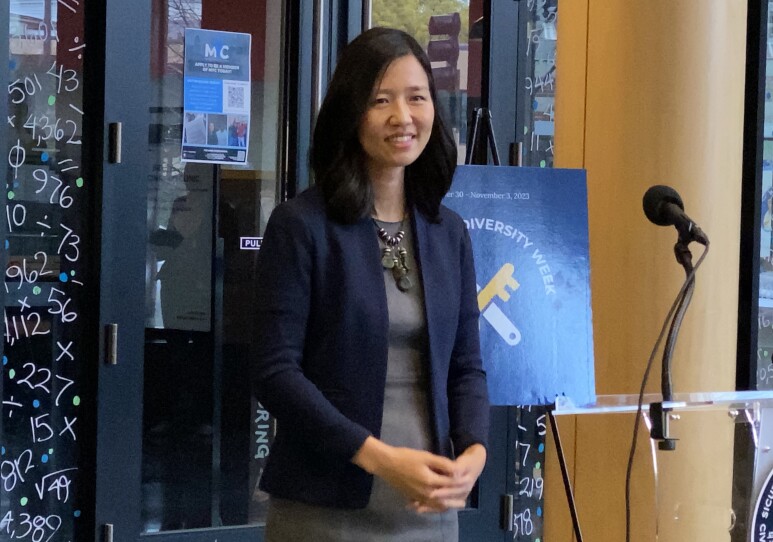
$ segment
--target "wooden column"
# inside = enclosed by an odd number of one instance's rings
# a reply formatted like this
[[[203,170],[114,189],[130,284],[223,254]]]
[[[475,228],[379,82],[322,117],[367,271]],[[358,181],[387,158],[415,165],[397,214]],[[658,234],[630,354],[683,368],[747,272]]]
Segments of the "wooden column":
[[[669,184],[681,194],[688,213],[711,237],[711,253],[699,273],[695,296],[684,323],[674,358],[674,391],[725,391],[734,389],[736,335],[746,16],[746,3],[739,0],[716,2],[695,0],[562,0],[559,6],[556,124],[556,166],[588,169],[591,268],[597,393],[602,394],[637,394],[649,353],[684,275],[673,256],[675,229],[654,226],[645,219],[641,204],[643,193],[653,184]],[[680,453],[661,460],[673,474],[661,481],[661,493],[674,496],[660,502],[661,522],[682,510],[680,538],[660,536],[662,540],[726,540],[717,531],[725,505],[730,510],[733,437],[721,420],[685,423],[680,426]],[[624,540],[625,524],[624,502],[625,470],[632,429],[632,415],[560,418],[560,426],[569,436],[567,445],[585,540],[618,542]],[[648,441],[640,439],[634,478],[633,541],[654,541],[655,517],[654,486]],[[548,493],[546,541],[572,540],[556,459],[548,451]],[[658,391],[660,374],[657,362],[648,391]],[[702,249],[692,244],[696,261]]]

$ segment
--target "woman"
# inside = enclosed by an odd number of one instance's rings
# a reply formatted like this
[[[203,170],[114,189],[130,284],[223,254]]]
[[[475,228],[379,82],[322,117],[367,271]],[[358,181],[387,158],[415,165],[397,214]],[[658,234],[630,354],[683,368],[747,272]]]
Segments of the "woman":
[[[436,94],[429,61],[417,42],[402,31],[380,28],[365,31],[344,50],[317,119],[311,159],[317,186],[275,209],[268,224],[260,253],[257,283],[258,349],[254,372],[258,399],[278,419],[278,430],[260,486],[271,495],[266,532],[268,541],[457,540],[456,509],[462,507],[485,462],[488,425],[488,399],[479,348],[476,288],[470,240],[461,218],[440,204],[449,187],[456,162],[456,148],[447,126],[435,110]]]

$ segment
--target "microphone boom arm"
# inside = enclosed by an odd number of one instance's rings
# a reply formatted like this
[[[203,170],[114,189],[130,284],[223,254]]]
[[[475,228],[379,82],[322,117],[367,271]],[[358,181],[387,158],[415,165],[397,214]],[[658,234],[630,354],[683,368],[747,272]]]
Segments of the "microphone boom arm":
[[[671,322],[666,344],[663,351],[661,377],[662,402],[650,404],[650,412],[652,423],[651,438],[659,441],[659,450],[674,450],[676,446],[676,440],[670,436],[669,425],[669,408],[664,408],[663,403],[673,401],[671,370],[673,353],[682,322],[691,301],[695,288],[695,277],[693,273],[692,255],[688,247],[691,237],[687,234],[680,234],[679,239],[675,245],[674,250],[677,262],[684,268],[688,284],[681,297]]]

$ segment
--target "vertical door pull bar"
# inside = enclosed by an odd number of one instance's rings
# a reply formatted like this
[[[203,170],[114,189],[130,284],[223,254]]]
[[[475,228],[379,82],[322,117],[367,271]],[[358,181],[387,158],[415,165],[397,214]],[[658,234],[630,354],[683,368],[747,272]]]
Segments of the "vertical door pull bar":
[[[113,524],[104,524],[103,527],[103,542],[113,542]]]
[[[122,123],[118,122],[109,124],[109,162],[116,164],[121,163],[122,159]]]
[[[362,5],[362,9],[363,13],[362,22],[363,30],[371,29],[372,23],[372,0],[363,0]]]
[[[105,341],[106,363],[109,365],[117,365],[118,337],[118,324],[113,323],[106,326]]]
[[[514,509],[514,496],[511,494],[506,494],[501,496],[501,513],[500,528],[506,532],[512,532],[514,529],[514,519],[513,515]]]
[[[323,89],[323,50],[325,35],[325,4],[324,0],[314,0],[313,7],[313,33],[312,56],[312,127],[321,106]]]

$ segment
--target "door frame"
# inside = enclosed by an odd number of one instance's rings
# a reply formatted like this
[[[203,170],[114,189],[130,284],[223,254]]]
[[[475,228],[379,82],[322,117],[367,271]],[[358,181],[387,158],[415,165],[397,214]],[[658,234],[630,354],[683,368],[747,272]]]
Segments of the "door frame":
[[[93,145],[102,152],[93,161],[101,165],[101,237],[99,261],[99,333],[109,324],[118,324],[117,364],[106,365],[104,337],[100,336],[98,385],[95,517],[94,540],[102,540],[103,525],[112,525],[114,536],[123,541],[134,537],[130,533],[138,532],[140,524],[143,368],[144,296],[136,294],[145,290],[146,208],[148,167],[145,160],[149,119],[148,107],[150,63],[149,41],[136,37],[150,35],[150,2],[128,3],[117,0],[107,1],[88,5],[87,26],[91,28],[93,38],[101,37],[102,59],[94,58],[92,83],[101,82],[101,111],[95,112],[99,125]],[[121,122],[121,163],[108,162],[108,124]]]
[[[105,340],[100,336],[96,451],[95,540],[103,540],[106,525],[112,525],[114,540],[212,541],[233,542],[262,540],[263,527],[257,525],[225,527],[142,534],[141,501],[144,372],[146,221],[149,166],[147,161],[150,91],[150,43],[142,37],[151,33],[152,0],[137,3],[118,0],[107,0],[89,6],[86,25],[91,29],[90,42],[98,45],[94,49],[105,53],[90,66],[91,81],[96,83],[98,98],[92,101],[95,130],[92,141],[99,155],[92,157],[101,172],[101,213],[99,330],[104,330],[110,324],[118,324],[117,365],[105,365]],[[295,0],[284,4],[284,35],[281,95],[281,124],[278,168],[280,177],[280,199],[284,200],[308,186],[307,154],[309,145],[311,60],[311,0]],[[110,123],[121,122],[122,163],[109,163]]]

